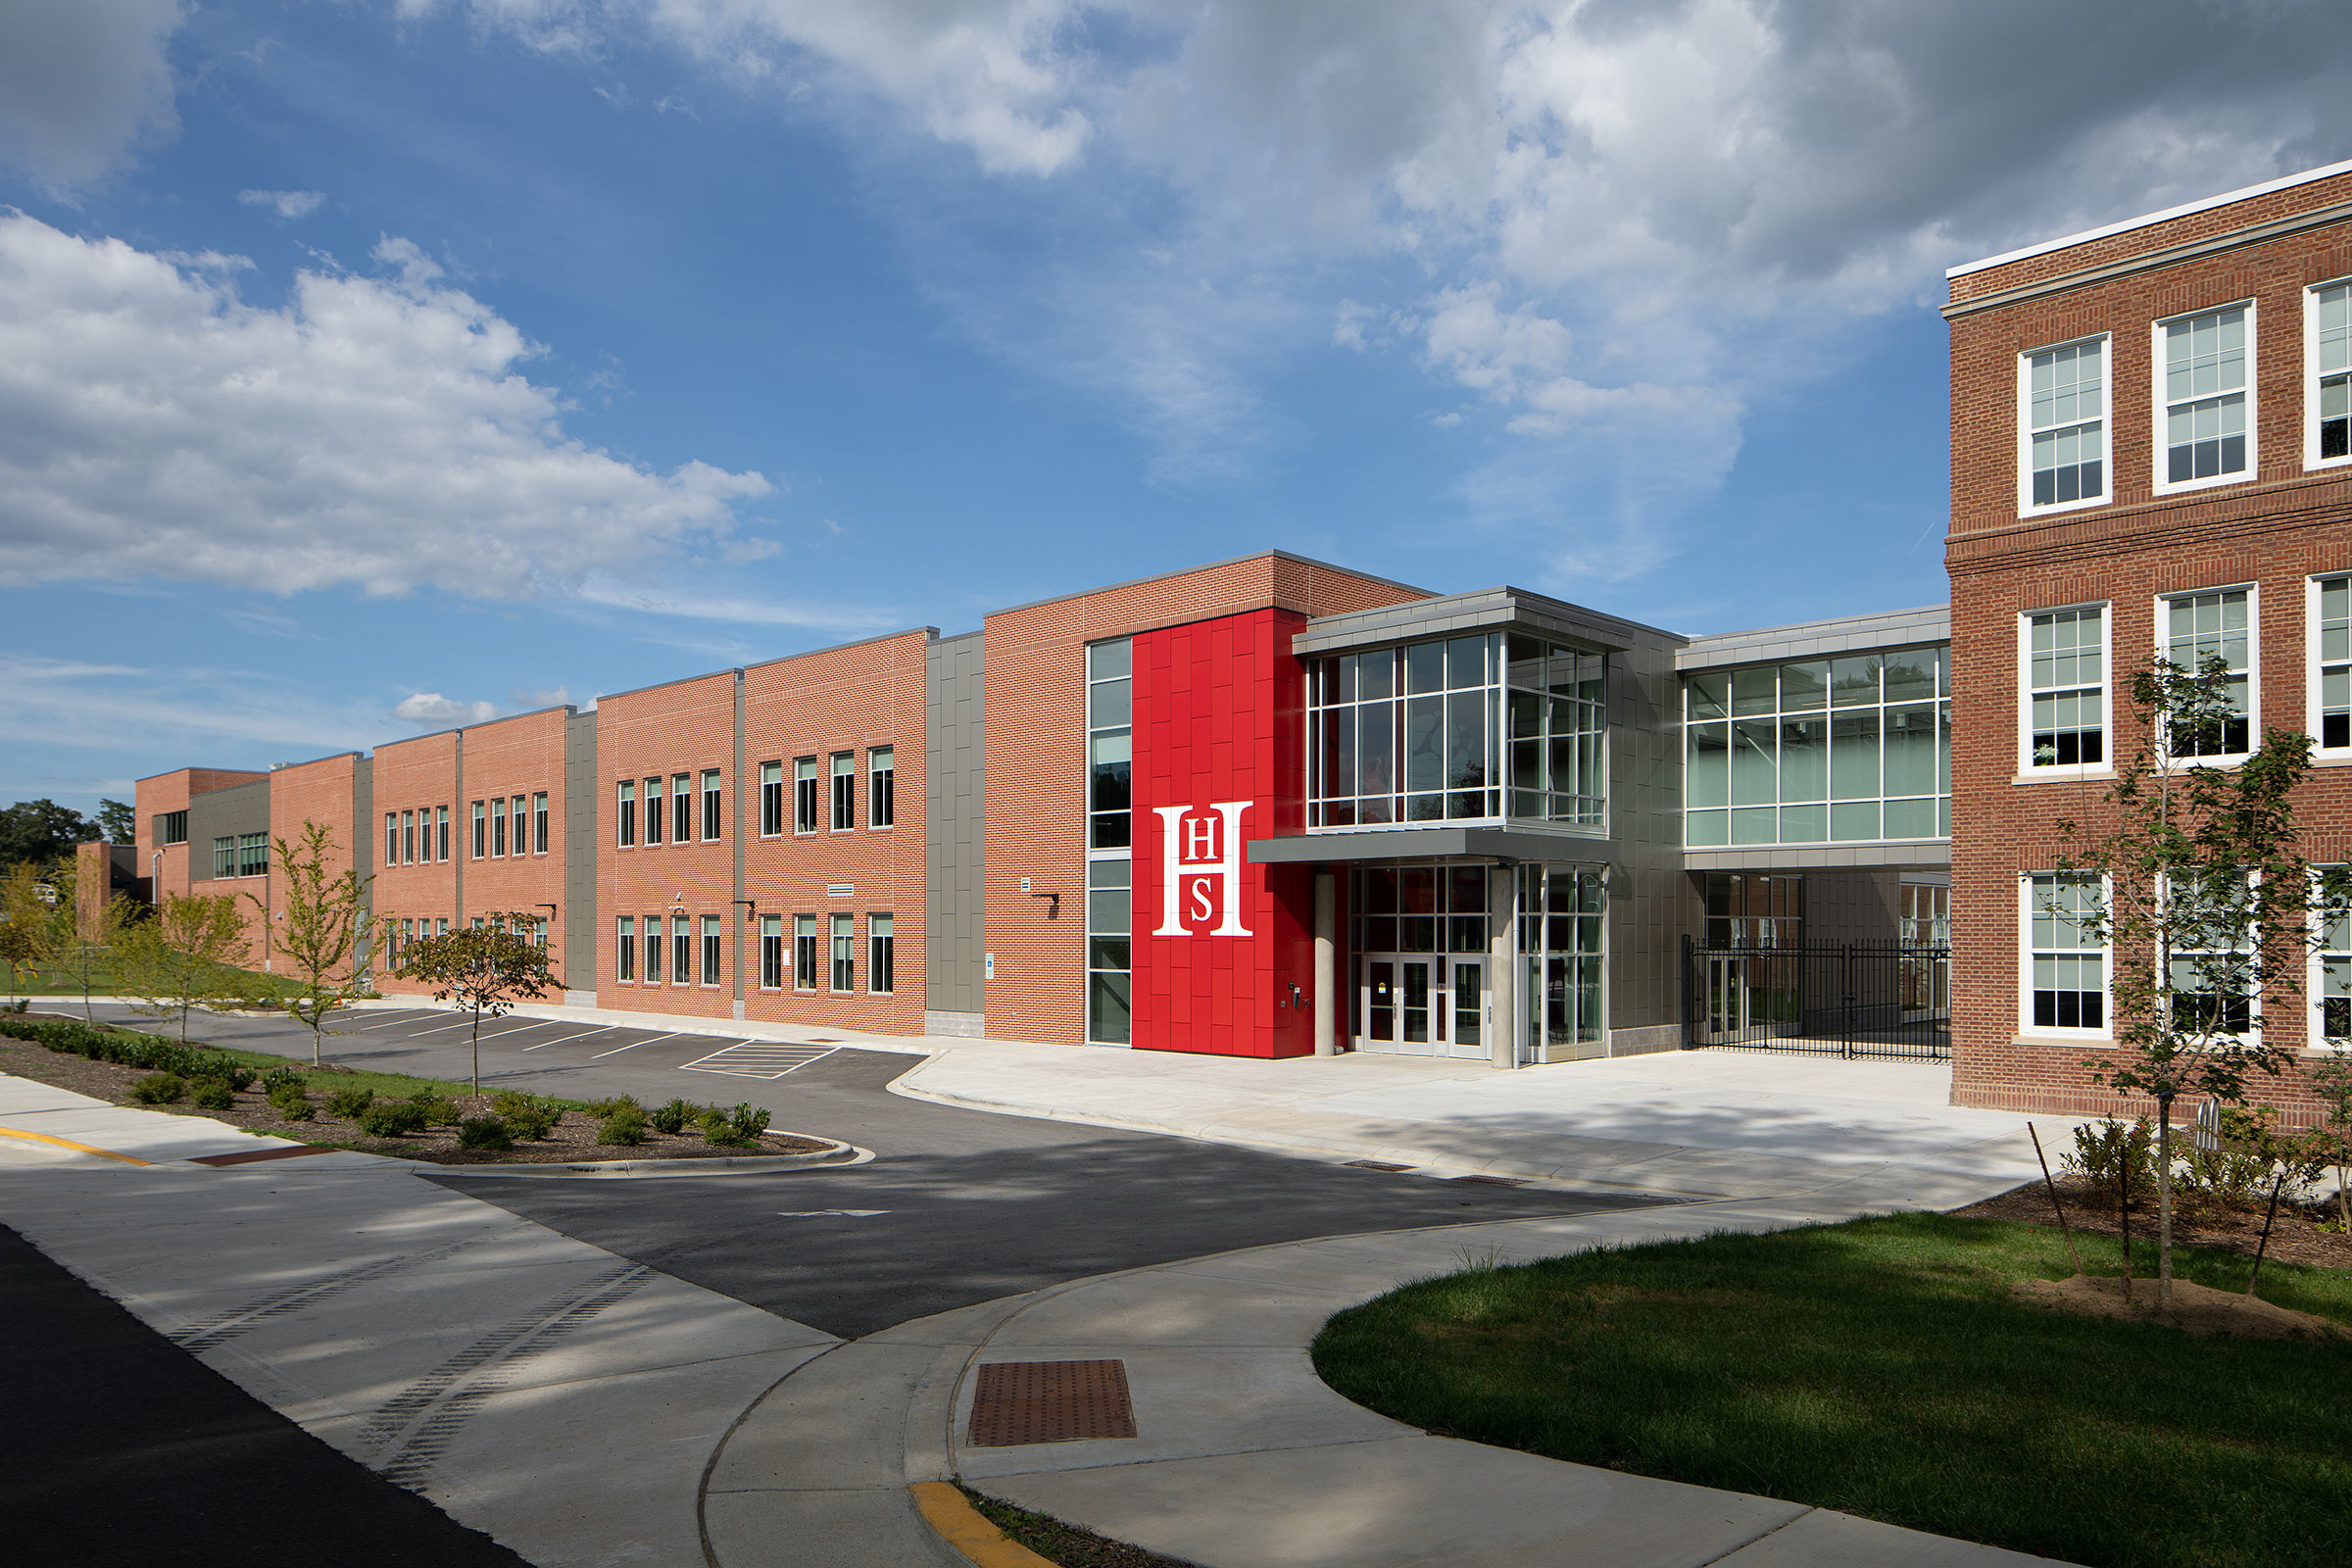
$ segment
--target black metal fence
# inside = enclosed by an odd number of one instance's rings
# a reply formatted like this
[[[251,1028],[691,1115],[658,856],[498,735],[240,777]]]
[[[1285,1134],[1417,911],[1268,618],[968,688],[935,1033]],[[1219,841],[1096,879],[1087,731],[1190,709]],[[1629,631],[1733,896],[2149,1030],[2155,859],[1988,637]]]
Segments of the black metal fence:
[[[1722,1047],[1857,1056],[1949,1059],[1950,949],[1889,942],[1784,947],[1704,947],[1686,935],[1684,942],[1683,1011],[1686,1048]]]

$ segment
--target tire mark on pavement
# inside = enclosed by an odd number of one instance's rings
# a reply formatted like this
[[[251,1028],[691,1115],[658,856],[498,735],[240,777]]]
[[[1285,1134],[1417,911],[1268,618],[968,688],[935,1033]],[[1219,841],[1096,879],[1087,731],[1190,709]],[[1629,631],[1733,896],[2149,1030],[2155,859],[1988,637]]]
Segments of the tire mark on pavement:
[[[401,1254],[346,1270],[267,1295],[168,1333],[167,1337],[183,1349],[200,1353],[265,1324],[318,1304],[397,1270],[436,1262],[480,1242],[522,1228],[510,1226],[420,1253]]]

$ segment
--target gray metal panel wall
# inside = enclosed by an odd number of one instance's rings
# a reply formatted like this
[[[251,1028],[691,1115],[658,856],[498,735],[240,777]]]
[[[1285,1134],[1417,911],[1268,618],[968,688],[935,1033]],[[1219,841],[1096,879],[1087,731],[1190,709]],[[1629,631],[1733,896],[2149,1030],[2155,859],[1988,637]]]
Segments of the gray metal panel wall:
[[[1607,1026],[1611,1031],[1666,1026],[1680,1020],[1679,942],[1684,932],[1696,929],[1701,913],[1683,864],[1680,683],[1674,663],[1679,640],[1655,635],[1637,638],[1631,648],[1609,656],[1610,819],[1613,867],[1610,892]]]
[[[938,1012],[980,1013],[986,1005],[982,975],[985,941],[985,744],[984,721],[985,653],[982,632],[933,642],[927,654],[926,684],[926,1008]]]
[[[564,835],[564,947],[562,977],[567,991],[597,990],[597,958],[602,921],[597,898],[598,808],[602,793],[598,785],[596,714],[593,710],[567,715],[565,722]]]
[[[270,831],[270,780],[266,778],[194,796],[188,806],[188,837],[191,865],[198,880],[211,877],[214,838]]]

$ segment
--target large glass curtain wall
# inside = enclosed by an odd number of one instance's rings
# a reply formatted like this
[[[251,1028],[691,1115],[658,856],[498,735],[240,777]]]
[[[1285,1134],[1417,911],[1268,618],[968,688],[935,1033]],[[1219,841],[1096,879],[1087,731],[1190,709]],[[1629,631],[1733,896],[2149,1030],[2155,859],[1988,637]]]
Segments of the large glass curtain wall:
[[[1518,633],[1491,633],[1321,659],[1310,671],[1310,829],[1502,817],[1515,816],[1599,826],[1606,805],[1604,657]]]
[[[1686,679],[1686,844],[1694,847],[1840,842],[1945,837],[1950,833],[1950,700],[1948,647],[1931,646],[1840,658],[1692,674]]]
[[[1596,1047],[1604,1040],[1606,871],[1563,866],[1525,865],[1519,868],[1519,945],[1528,1042],[1545,1049]]]
[[[1088,980],[1086,1039],[1099,1045],[1132,1044],[1131,1008],[1132,874],[1131,859],[1131,641],[1120,640],[1094,645],[1087,649],[1088,780],[1089,843],[1085,908]]]

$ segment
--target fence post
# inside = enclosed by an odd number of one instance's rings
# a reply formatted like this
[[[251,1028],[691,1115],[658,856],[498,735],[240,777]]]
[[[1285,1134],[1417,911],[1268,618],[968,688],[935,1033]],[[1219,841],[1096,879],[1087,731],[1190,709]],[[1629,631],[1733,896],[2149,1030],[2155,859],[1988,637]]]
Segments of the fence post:
[[[1696,1043],[1697,1025],[1693,1010],[1695,989],[1692,980],[1692,971],[1694,963],[1693,937],[1686,931],[1681,938],[1682,959],[1681,990],[1682,996],[1682,1012],[1685,1034],[1684,1049],[1693,1049]]]
[[[1841,945],[1841,1005],[1842,1019],[1841,1059],[1853,1059],[1855,1037],[1854,1009],[1856,998],[1853,966],[1855,958],[1851,942]]]

